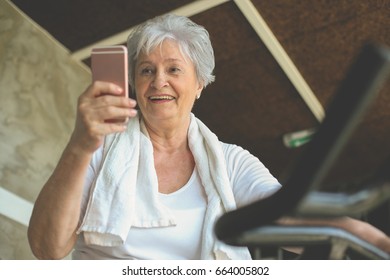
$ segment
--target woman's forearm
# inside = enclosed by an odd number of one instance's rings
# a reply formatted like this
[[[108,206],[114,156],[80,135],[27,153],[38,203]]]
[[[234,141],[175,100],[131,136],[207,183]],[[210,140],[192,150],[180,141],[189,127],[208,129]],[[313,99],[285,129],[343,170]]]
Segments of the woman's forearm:
[[[50,259],[57,259],[65,257],[72,249],[76,241],[76,230],[79,222],[81,201],[86,173],[93,154],[102,144],[106,135],[121,132],[126,129],[126,123],[114,123],[105,121],[111,119],[127,119],[136,116],[137,112],[135,109],[136,101],[122,95],[123,90],[114,84],[98,81],[90,85],[78,99],[77,113],[75,127],[69,143],[65,149],[55,170],[41,191],[35,203],[28,231],[29,243],[34,254],[37,258]]]
[[[80,213],[80,207],[85,177],[91,157],[92,155],[79,151],[69,143],[62,155],[58,164],[53,173],[44,186],[35,203],[28,230],[28,237],[31,248],[35,256],[40,259],[61,259],[70,253],[76,241],[76,229],[79,221]]]
[[[327,226],[339,228],[349,232],[359,238],[368,242],[384,251],[390,253],[390,237],[383,232],[377,228],[366,222],[355,219],[348,217],[343,217],[323,219],[307,218],[301,218],[283,217],[276,222],[283,225],[302,226]]]

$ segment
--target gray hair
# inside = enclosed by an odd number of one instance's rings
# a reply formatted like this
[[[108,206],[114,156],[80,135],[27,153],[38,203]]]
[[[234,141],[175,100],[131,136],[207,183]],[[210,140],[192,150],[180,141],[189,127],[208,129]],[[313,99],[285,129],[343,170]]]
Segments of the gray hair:
[[[215,77],[213,71],[215,66],[214,53],[210,40],[208,31],[203,27],[193,22],[187,17],[168,14],[167,15],[159,16],[149,20],[135,28],[135,29],[129,36],[127,42],[129,65],[129,83],[133,91],[135,82],[135,65],[138,57],[141,52],[148,54],[156,47],[162,44],[164,40],[169,39],[173,40],[177,42],[182,53],[186,55],[191,60],[194,65],[198,80],[204,87],[214,81]]]

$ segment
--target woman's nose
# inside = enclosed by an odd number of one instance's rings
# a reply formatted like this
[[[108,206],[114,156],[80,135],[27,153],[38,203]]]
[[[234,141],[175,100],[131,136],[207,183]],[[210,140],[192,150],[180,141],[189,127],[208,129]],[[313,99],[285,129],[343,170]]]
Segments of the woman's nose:
[[[169,85],[167,78],[165,74],[166,73],[159,72],[158,71],[154,77],[154,81],[153,79],[151,86],[158,90],[159,90]]]

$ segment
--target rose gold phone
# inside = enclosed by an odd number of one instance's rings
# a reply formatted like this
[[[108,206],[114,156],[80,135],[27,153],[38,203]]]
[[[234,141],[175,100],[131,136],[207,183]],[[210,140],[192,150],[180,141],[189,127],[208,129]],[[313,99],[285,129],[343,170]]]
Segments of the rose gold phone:
[[[111,82],[119,86],[124,90],[125,96],[129,97],[128,92],[128,70],[127,47],[119,45],[117,46],[108,46],[96,47],[92,49],[91,58],[92,80],[95,81],[100,81]]]

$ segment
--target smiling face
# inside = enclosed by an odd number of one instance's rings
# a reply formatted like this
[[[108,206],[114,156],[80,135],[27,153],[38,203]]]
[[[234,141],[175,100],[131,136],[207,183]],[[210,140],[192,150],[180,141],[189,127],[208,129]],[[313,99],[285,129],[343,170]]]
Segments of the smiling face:
[[[183,56],[176,42],[170,40],[166,40],[148,54],[141,53],[138,58],[135,69],[135,87],[137,98],[137,102],[146,121],[151,122],[166,120],[181,120],[184,118],[188,118],[196,98],[202,90],[202,86],[198,81],[193,64],[189,58]]]

